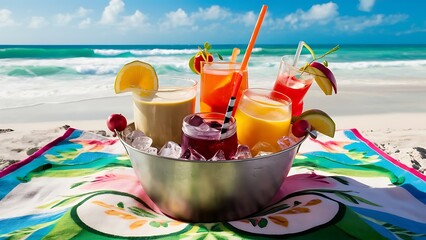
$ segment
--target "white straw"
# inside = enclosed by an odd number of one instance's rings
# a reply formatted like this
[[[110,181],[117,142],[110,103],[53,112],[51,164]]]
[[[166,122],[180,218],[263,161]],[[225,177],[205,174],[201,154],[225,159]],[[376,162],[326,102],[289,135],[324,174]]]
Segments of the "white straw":
[[[297,48],[295,56],[294,55],[293,67],[296,67],[296,65],[299,59],[300,55],[301,54],[304,42],[305,41],[299,41],[298,48]]]

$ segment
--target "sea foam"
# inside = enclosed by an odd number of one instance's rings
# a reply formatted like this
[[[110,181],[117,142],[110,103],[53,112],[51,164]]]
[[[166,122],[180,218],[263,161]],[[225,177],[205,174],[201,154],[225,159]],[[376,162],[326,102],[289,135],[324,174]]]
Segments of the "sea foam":
[[[115,76],[124,64],[135,60],[139,60],[150,63],[155,69],[159,78],[166,78],[170,76],[190,78],[199,80],[200,76],[193,73],[188,66],[188,61],[198,51],[197,46],[156,46],[152,47],[140,46],[93,46],[80,46],[63,47],[59,46],[14,48],[10,47],[0,47],[0,109],[5,108],[56,102],[64,102],[111,96],[115,95],[113,88]],[[426,84],[426,55],[422,54],[426,48],[422,46],[414,48],[401,47],[397,49],[389,47],[380,48],[380,51],[371,51],[377,48],[358,46],[342,46],[338,52],[326,57],[339,85],[380,85],[378,86],[405,84],[417,85]],[[273,45],[269,46],[256,46],[251,54],[248,66],[250,87],[272,87],[277,75],[282,55],[289,54],[294,54],[295,46],[288,46]],[[236,61],[242,61],[246,45],[213,45],[212,52],[219,53],[224,57],[225,61],[229,60],[233,48],[237,46],[242,50]],[[305,51],[299,59],[301,63],[310,61],[311,55]],[[322,46],[320,48],[313,46],[317,54],[326,52],[329,48]],[[395,55],[399,50],[401,55]]]

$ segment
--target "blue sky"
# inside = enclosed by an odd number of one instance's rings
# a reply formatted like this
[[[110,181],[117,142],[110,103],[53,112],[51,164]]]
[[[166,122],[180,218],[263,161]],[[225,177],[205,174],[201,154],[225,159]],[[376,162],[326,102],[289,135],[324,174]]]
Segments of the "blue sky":
[[[208,41],[214,44],[247,44],[262,5],[268,5],[268,11],[256,44],[293,44],[301,40],[313,43],[341,44],[360,43],[401,43],[426,44],[426,39],[426,1],[420,0],[309,0],[299,1],[295,0],[235,1],[224,0],[220,1],[170,0],[97,0],[93,1],[81,0],[66,1],[62,0],[0,0],[0,44],[198,44]]]

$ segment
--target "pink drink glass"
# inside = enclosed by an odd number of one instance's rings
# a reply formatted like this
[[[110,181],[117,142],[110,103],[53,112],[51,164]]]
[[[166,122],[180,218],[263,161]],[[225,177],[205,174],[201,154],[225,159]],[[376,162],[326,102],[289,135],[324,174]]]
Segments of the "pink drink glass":
[[[292,102],[292,115],[297,116],[301,114],[303,110],[303,99],[311,85],[314,79],[314,76],[306,72],[301,72],[298,68],[291,65],[293,56],[286,55],[282,57],[278,75],[274,86],[273,90],[280,92],[286,95],[291,98]]]

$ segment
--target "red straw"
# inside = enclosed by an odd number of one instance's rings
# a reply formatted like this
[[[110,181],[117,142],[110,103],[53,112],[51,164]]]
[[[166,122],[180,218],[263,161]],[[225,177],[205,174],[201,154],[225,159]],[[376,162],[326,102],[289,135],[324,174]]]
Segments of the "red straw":
[[[233,78],[234,84],[232,93],[225,116],[224,123],[222,126],[220,138],[222,140],[224,136],[228,129],[228,127],[232,114],[235,103],[238,90],[241,84],[242,78],[242,73],[247,67],[249,59],[251,54],[259,32],[261,26],[267,10],[267,5],[263,5],[254,29],[250,40],[245,53],[239,72],[234,73]]]

